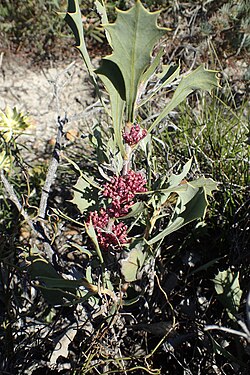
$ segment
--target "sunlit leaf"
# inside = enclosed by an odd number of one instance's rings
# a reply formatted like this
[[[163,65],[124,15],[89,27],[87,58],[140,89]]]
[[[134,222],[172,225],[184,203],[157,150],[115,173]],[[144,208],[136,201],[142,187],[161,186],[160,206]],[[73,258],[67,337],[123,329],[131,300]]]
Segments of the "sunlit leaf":
[[[121,261],[121,272],[124,277],[125,281],[130,282],[137,280],[137,275],[139,270],[143,264],[145,259],[145,255],[142,250],[138,247],[134,247],[129,253],[127,258],[122,260]]]
[[[106,69],[105,75],[119,91],[120,97],[123,98],[124,87],[120,86],[118,81],[114,81],[113,70],[120,70],[125,86],[125,93],[127,108],[127,120],[133,122],[134,120],[134,107],[137,95],[137,91],[143,74],[150,63],[152,50],[154,46],[166,30],[157,26],[156,22],[159,12],[149,13],[142,5],[140,1],[136,1],[135,5],[130,9],[126,11],[117,10],[117,18],[116,23],[104,25],[105,29],[108,30],[112,43],[113,53],[104,59],[104,64],[110,64],[111,69]],[[117,75],[117,79],[121,80],[121,76]],[[112,63],[118,67],[115,69]]]

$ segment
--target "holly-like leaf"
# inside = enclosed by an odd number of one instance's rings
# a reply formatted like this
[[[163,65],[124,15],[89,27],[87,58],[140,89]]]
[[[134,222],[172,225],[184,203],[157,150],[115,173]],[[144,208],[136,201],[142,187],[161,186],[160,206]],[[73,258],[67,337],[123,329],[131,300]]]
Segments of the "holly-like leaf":
[[[121,73],[124,81],[127,107],[127,120],[133,122],[134,120],[134,107],[137,95],[137,91],[143,74],[150,63],[152,50],[154,46],[167,29],[157,27],[156,22],[159,12],[150,13],[144,8],[139,0],[138,0],[132,8],[127,11],[117,10],[117,18],[116,23],[104,25],[104,27],[109,33],[112,43],[113,53],[104,59],[116,64]],[[106,77],[113,83],[114,87],[118,87],[118,82],[114,84],[113,72],[111,68],[105,72]],[[120,87],[119,92],[122,99],[123,87]]]
[[[212,192],[218,189],[218,183],[214,181],[214,180],[210,178],[206,178],[203,176],[194,181],[188,182],[194,187],[202,187],[205,189],[206,195],[212,196]]]
[[[205,69],[203,65],[202,65],[195,70],[187,75],[183,77],[180,83],[175,91],[173,96],[171,100],[156,119],[153,123],[148,130],[148,132],[152,131],[155,126],[165,117],[186,98],[190,94],[196,90],[204,90],[210,93],[215,87],[219,87],[219,79],[216,71],[209,70]]]

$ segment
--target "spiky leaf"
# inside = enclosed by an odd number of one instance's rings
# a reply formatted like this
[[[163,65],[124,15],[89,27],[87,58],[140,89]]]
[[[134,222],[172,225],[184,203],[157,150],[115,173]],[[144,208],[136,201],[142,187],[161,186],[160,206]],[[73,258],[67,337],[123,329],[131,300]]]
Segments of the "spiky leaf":
[[[105,28],[109,33],[112,42],[113,54],[104,59],[110,61],[116,64],[121,72],[125,84],[127,111],[127,120],[133,122],[134,118],[134,107],[136,99],[138,87],[143,74],[150,63],[152,50],[154,46],[160,38],[165,33],[165,29],[159,28],[156,24],[157,16],[159,12],[150,13],[143,7],[140,1],[136,1],[135,5],[127,11],[118,10],[118,14],[116,22],[112,24],[104,25]],[[107,78],[112,82],[113,71],[111,70],[106,73]],[[121,91],[119,91],[121,96]]]
[[[78,49],[82,56],[87,68],[89,73],[92,77],[93,79],[94,74],[93,72],[94,70],[92,66],[86,46],[84,38],[84,33],[83,29],[81,12],[79,6],[78,0],[68,0],[68,7],[67,12],[65,16],[65,20],[71,29],[75,37],[76,42],[75,47]]]

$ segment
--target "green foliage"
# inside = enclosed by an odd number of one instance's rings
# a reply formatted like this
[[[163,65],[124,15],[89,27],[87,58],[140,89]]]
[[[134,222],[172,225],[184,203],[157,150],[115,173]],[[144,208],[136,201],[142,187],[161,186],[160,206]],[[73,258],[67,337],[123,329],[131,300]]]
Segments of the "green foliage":
[[[89,73],[92,78],[93,76],[93,68],[91,64],[90,60],[86,47],[84,39],[84,31],[82,25],[82,19],[80,10],[79,5],[79,3],[73,0],[69,0],[71,1],[68,1],[68,7],[67,12],[65,16],[65,20],[73,31],[76,42],[75,46],[78,48],[83,58]]]
[[[202,66],[201,66],[188,75],[183,77],[176,90],[170,103],[166,106],[162,112],[153,123],[150,128],[150,130],[152,129],[177,106],[186,99],[186,97],[196,90],[200,89],[201,90],[205,90],[211,92],[211,90],[219,86],[219,80],[216,76],[216,72],[207,70]]]
[[[145,254],[142,250],[143,246],[139,243],[135,245],[135,246],[129,253],[126,259],[121,260],[121,273],[123,276],[125,281],[127,282],[131,282],[135,281],[139,277],[138,273],[142,267],[144,263],[145,259]]]
[[[210,211],[211,215],[223,217],[224,223],[233,221],[235,209],[241,205],[246,200],[247,196],[246,188],[249,183],[249,147],[246,143],[248,130],[248,104],[243,102],[242,106],[238,108],[232,97],[232,93],[227,91],[223,101],[220,97],[205,98],[201,98],[202,104],[199,108],[194,110],[194,104],[191,98],[189,103],[181,106],[177,118],[173,121],[173,125],[177,127],[175,131],[164,131],[160,134],[160,138],[164,141],[168,140],[172,155],[177,155],[176,162],[179,154],[187,156],[194,155],[200,168],[219,182],[219,192],[215,194],[218,199],[211,203]],[[228,106],[226,102],[232,103]]]
[[[105,70],[97,71],[98,74],[105,74],[107,78],[111,81],[119,93],[122,99],[124,99],[124,88],[125,92],[127,113],[126,117],[127,121],[134,122],[134,111],[135,103],[142,75],[149,65],[152,49],[156,43],[166,31],[156,26],[157,13],[148,13],[138,0],[130,10],[126,12],[118,11],[118,16],[115,23],[104,26],[111,38],[111,44],[113,51],[111,56],[105,58],[105,63],[110,62],[114,63],[118,68],[122,77],[118,80],[114,82],[113,71],[112,67]],[[120,82],[125,82],[123,86]]]
[[[218,296],[218,298],[227,310],[228,314],[231,319],[235,319],[235,316],[238,310],[239,310],[242,294],[243,293],[240,287],[239,278],[239,272],[233,272],[229,267],[227,270],[221,271],[217,274],[213,280],[215,289]]]
[[[83,175],[84,176],[79,177],[78,181],[77,182],[73,187],[74,191],[74,196],[72,200],[71,201],[72,203],[77,205],[78,209],[83,213],[84,212],[90,208],[95,209],[97,200],[98,200],[97,191],[96,185],[94,184],[93,177],[89,177],[89,178]]]
[[[45,2],[41,0],[36,1],[30,0],[24,2],[20,0],[2,0],[0,7],[0,17],[2,18],[1,22],[0,31],[5,33],[10,36],[15,43],[25,45],[33,48],[33,51],[38,51],[42,52],[44,48],[49,47],[52,43],[56,33],[60,32],[62,25],[59,23],[55,14],[55,10],[59,10],[60,4],[60,0],[49,1]]]

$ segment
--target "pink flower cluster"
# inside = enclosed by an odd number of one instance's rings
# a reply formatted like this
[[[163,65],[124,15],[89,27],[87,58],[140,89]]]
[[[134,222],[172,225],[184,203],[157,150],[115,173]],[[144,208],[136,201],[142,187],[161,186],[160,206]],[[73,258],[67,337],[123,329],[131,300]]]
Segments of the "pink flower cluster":
[[[123,134],[123,138],[125,142],[126,143],[131,146],[135,145],[136,144],[147,135],[147,130],[140,127],[139,124],[133,124],[129,133],[125,132]]]
[[[91,221],[96,231],[97,236],[99,245],[102,249],[107,250],[111,247],[114,248],[121,247],[122,244],[126,244],[128,242],[127,235],[127,226],[123,223],[116,224],[111,222],[111,229],[107,229],[110,222],[110,217],[104,209],[100,209],[99,215],[97,211],[91,212],[88,220],[88,224]]]
[[[145,186],[146,180],[142,175],[131,170],[129,170],[127,174],[123,176],[114,176],[109,183],[104,184],[103,196],[111,199],[110,205],[106,211],[102,207],[98,213],[97,211],[91,212],[87,223],[93,222],[92,223],[96,231],[98,240],[100,247],[107,251],[109,248],[118,249],[124,244],[128,243],[127,232],[127,225],[121,222],[117,224],[114,222],[115,218],[123,216],[127,214],[130,208],[134,203],[134,198],[136,193],[142,193],[147,191]]]
[[[126,215],[129,211],[130,207],[134,204],[133,198],[134,199],[136,193],[142,193],[147,191],[145,186],[146,182],[145,178],[139,173],[134,172],[133,170],[129,170],[125,176],[117,176],[113,177],[111,181],[105,184],[104,187],[103,196],[107,197],[112,199],[110,208],[108,210],[109,216],[117,218]]]

